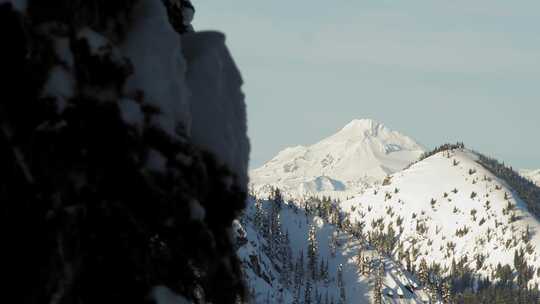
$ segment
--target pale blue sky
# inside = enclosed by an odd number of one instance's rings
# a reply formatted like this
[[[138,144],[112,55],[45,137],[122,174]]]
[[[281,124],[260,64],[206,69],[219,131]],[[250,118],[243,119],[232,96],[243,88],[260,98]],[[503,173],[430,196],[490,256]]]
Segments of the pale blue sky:
[[[312,144],[338,130],[354,118],[371,118],[414,138],[428,148],[446,142],[463,141],[469,146],[520,168],[540,168],[540,0],[447,0],[443,1],[325,0],[193,0],[197,10],[194,23],[197,30],[219,29],[227,34],[227,43],[242,72],[245,83],[244,88],[247,97],[249,134],[252,142],[251,167],[257,167],[287,146]]]

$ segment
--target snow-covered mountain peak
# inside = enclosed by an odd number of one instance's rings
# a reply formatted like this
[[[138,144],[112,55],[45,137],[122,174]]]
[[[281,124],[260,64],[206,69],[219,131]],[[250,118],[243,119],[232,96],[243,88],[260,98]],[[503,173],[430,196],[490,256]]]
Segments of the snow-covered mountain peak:
[[[420,156],[424,151],[423,147],[412,139],[398,132],[391,130],[380,123],[370,119],[357,119],[350,122],[336,133],[311,146],[298,146],[285,149],[260,168],[250,171],[251,183],[255,188],[260,188],[266,185],[273,185],[281,188],[286,192],[293,195],[302,194],[333,194],[339,196],[341,194],[352,195],[359,192],[366,184],[381,181],[388,175],[401,170]],[[326,186],[322,185],[320,181],[325,181]]]
[[[371,119],[357,119],[353,120],[335,134],[322,141],[321,144],[335,144],[339,142],[346,143],[348,147],[357,145],[364,146],[369,146],[370,149],[386,154],[403,150],[425,150],[422,146],[409,137],[404,135],[399,132],[391,130],[383,124]]]
[[[354,119],[335,134],[327,139],[339,140],[343,140],[360,141],[366,138],[371,137],[378,137],[380,136],[384,138],[387,134],[393,132],[382,124],[374,120],[370,119]]]
[[[374,135],[376,136],[378,132],[376,132],[380,129],[386,128],[384,125],[374,120],[370,119],[354,119],[343,128],[342,131],[352,131],[367,134]]]

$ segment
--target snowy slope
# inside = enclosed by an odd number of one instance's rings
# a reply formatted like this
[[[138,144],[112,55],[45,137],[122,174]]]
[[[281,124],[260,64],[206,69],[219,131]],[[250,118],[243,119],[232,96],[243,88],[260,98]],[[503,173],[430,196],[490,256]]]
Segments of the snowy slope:
[[[520,171],[520,174],[526,178],[530,180],[539,186],[540,186],[540,169],[534,170],[527,170],[525,169]]]
[[[529,226],[530,234],[529,249],[526,255],[526,260],[537,269],[540,265],[539,253],[536,249],[540,244],[540,224],[527,210],[524,203],[515,195],[509,187],[477,162],[478,156],[471,151],[459,149],[450,151],[441,152],[415,164],[406,170],[392,175],[391,180],[384,185],[375,187],[364,194],[342,203],[343,210],[349,213],[352,223],[364,223],[366,232],[380,229],[371,223],[379,218],[387,228],[390,223],[395,230],[403,229],[400,235],[403,250],[412,254],[416,249],[419,253],[411,259],[417,266],[424,257],[428,263],[437,262],[443,267],[451,267],[452,260],[459,261],[465,256],[470,269],[476,269],[477,274],[489,276],[498,263],[512,265],[515,249],[528,247],[523,235]],[[479,270],[475,261],[485,259]],[[532,282],[540,282],[540,278],[535,275]],[[397,222],[401,216],[401,227]]]
[[[294,194],[300,194],[308,192],[338,192],[347,190],[356,193],[367,184],[376,181],[380,181],[386,176],[401,170],[420,156],[425,150],[412,139],[388,128],[377,122],[367,119],[353,120],[337,133],[311,146],[299,146],[285,149],[272,159],[261,167],[250,172],[251,183],[256,189],[268,184],[278,186],[287,192]]]
[[[380,255],[374,250],[366,248],[364,243],[350,234],[326,222],[320,216],[306,215],[305,210],[297,207],[292,203],[285,203],[280,213],[281,231],[287,234],[290,241],[291,263],[297,261],[301,251],[305,258],[305,267],[304,272],[308,272],[307,261],[308,235],[311,226],[315,228],[318,245],[318,254],[319,260],[327,261],[329,274],[327,282],[323,280],[313,283],[312,298],[312,303],[338,303],[340,296],[337,270],[340,264],[343,265],[343,275],[346,303],[373,303],[374,274],[361,274],[357,265],[357,255],[360,247],[364,245],[363,255],[371,258],[375,261],[381,259],[385,266],[385,271],[382,289],[386,303],[420,303],[428,297],[425,291],[419,287],[418,282],[391,259]],[[294,283],[283,284],[283,273],[288,266],[284,265],[279,258],[268,252],[269,241],[255,223],[256,209],[254,200],[250,199],[245,213],[240,222],[236,222],[235,231],[239,245],[238,254],[242,262],[250,296],[251,303],[293,303],[295,292],[300,294],[299,303],[305,303],[305,291],[307,279],[307,275],[303,277],[300,289],[296,288]],[[267,215],[274,202],[270,200],[265,200],[261,203]],[[335,233],[338,245],[333,256],[331,252],[331,240]],[[414,293],[409,292],[405,286],[416,286]],[[316,293],[322,297],[321,302],[316,301]],[[294,272],[289,275],[291,279],[295,276]]]

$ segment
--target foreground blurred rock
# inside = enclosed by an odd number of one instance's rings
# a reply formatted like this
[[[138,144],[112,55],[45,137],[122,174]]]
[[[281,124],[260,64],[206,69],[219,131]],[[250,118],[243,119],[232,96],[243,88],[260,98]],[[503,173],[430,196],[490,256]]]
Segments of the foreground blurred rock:
[[[0,76],[4,85],[0,93],[0,195],[3,250],[6,254],[0,265],[6,284],[3,296],[18,303],[146,303],[159,302],[232,303],[243,298],[244,290],[239,266],[231,237],[232,221],[244,207],[249,147],[247,136],[244,98],[240,88],[242,81],[220,34],[191,32],[192,7],[187,1],[133,0],[111,1],[39,1],[0,1],[0,31],[4,40]],[[211,79],[204,94],[205,79]],[[189,31],[189,39],[180,37]]]

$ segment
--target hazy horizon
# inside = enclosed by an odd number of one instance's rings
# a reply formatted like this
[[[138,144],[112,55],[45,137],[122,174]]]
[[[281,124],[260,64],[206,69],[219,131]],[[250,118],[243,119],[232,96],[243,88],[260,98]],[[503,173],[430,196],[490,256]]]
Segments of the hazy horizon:
[[[194,24],[197,30],[219,29],[227,34],[227,42],[243,75],[248,111],[248,126],[252,145],[251,168],[257,167],[269,160],[285,147],[312,144],[336,132],[353,119],[366,118],[377,120],[392,129],[411,137],[428,148],[447,142],[463,141],[466,145],[518,168],[540,169],[540,120],[540,92],[537,87],[540,71],[540,31],[536,14],[540,8],[540,3],[529,1],[511,2],[482,0],[473,3],[461,0],[446,3],[422,1],[396,3],[387,1],[367,1],[360,3],[343,0],[332,2],[299,0],[291,3],[282,0],[258,2],[240,0],[233,2],[196,2],[197,11]]]

